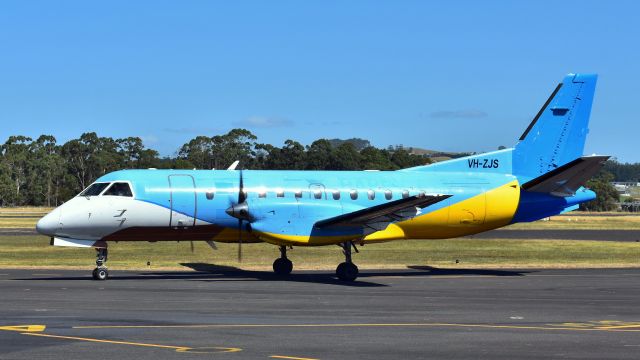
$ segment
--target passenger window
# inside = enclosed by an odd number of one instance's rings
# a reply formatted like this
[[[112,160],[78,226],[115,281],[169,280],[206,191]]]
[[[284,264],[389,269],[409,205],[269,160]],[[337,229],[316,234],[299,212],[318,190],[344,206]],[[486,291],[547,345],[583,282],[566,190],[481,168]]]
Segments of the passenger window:
[[[302,198],[302,190],[296,190],[294,194],[295,198]]]
[[[352,200],[357,200],[358,198],[358,194],[357,190],[351,190],[350,192],[350,196]]]
[[[407,198],[411,195],[409,195],[409,191],[407,190],[403,190],[402,193],[402,198]]]
[[[132,197],[132,193],[130,187],[128,183],[121,182],[117,182],[112,184],[110,188],[102,195],[109,196],[113,196]]]
[[[280,198],[283,198],[284,196],[284,190],[282,189],[277,189],[276,192],[276,196]]]
[[[385,190],[384,195],[385,195],[385,199],[387,200],[391,200],[392,198],[392,191],[390,190]]]
[[[368,190],[367,195],[369,200],[374,200],[375,198],[375,192],[372,190]]]
[[[258,197],[261,198],[266,198],[266,191],[261,191],[258,193]]]
[[[108,183],[95,183],[91,185],[79,194],[79,196],[96,196],[100,194],[110,183],[106,182]]]
[[[314,197],[316,199],[322,199],[322,191],[318,189],[317,189],[313,191]]]
[[[337,191],[333,191],[332,195],[334,200],[340,200],[340,191],[336,190]]]
[[[210,200],[214,199],[214,192],[212,189],[211,191],[207,191],[205,194],[207,200]]]

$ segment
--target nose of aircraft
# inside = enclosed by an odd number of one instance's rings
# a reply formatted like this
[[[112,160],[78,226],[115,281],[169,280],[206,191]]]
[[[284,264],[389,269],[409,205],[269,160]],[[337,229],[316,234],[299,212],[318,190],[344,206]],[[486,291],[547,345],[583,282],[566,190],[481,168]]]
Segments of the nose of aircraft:
[[[39,234],[50,236],[54,236],[59,227],[60,209],[54,209],[53,211],[42,218],[37,222],[36,226],[36,230]]]

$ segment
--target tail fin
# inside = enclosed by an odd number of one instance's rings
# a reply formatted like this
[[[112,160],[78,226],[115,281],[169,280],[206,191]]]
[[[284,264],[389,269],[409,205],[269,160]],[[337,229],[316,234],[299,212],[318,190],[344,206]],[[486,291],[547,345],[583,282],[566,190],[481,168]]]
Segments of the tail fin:
[[[513,152],[513,173],[519,177],[528,178],[536,178],[581,157],[583,153],[597,77],[595,74],[568,74],[556,88],[521,137]]]

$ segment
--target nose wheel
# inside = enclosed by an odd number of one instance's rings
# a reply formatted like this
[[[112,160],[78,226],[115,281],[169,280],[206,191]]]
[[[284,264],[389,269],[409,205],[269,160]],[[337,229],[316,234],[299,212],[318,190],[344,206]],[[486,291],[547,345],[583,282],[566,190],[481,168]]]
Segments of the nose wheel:
[[[350,282],[354,281],[357,277],[359,272],[358,268],[352,261],[352,252],[351,254],[352,246],[357,252],[358,250],[352,242],[346,242],[340,245],[343,249],[343,253],[345,256],[345,262],[339,264],[336,270],[336,275],[340,280]]]
[[[97,251],[96,268],[93,270],[92,275],[94,280],[106,280],[109,276],[107,268],[104,264],[107,262],[108,252],[107,248],[98,248]]]
[[[288,275],[292,272],[293,266],[292,262],[288,259],[286,255],[286,250],[287,252],[286,246],[280,246],[281,257],[275,260],[273,264],[273,269],[275,273],[280,276],[284,276]]]

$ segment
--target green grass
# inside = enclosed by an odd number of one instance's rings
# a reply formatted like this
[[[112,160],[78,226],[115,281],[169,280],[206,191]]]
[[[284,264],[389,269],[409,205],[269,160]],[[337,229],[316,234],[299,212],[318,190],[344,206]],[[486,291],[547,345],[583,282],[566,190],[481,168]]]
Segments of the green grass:
[[[0,208],[0,228],[34,228],[37,221],[51,210],[51,208],[33,207],[17,207],[13,208]]]
[[[616,216],[612,214],[602,214],[587,216],[583,213],[570,213],[565,215],[551,217],[547,220],[542,220],[529,223],[519,223],[508,226],[507,229],[534,229],[538,230],[553,229],[582,229],[586,230],[590,229],[611,230],[640,230],[640,215],[634,215]]]
[[[361,254],[354,254],[354,261],[362,268],[402,268],[407,266],[466,267],[631,267],[640,266],[640,243],[594,241],[475,239],[464,238],[445,240],[411,240],[367,245],[361,248]],[[279,254],[277,247],[267,244],[247,244],[243,246],[244,262],[237,264],[237,244],[218,244],[219,250],[214,251],[204,243],[195,241],[193,254],[189,242],[160,242],[156,243],[138,242],[110,243],[109,266],[116,269],[147,269],[147,262],[151,263],[150,269],[181,269],[181,263],[205,263],[226,266],[237,266],[248,269],[269,269],[273,261]],[[94,264],[95,250],[89,249],[50,247],[48,238],[40,236],[0,236],[0,267],[44,267],[89,268]],[[609,213],[590,217],[580,213],[573,213],[566,215],[553,217],[546,221],[510,225],[508,229],[613,229],[640,230],[640,216],[613,216]],[[289,254],[297,269],[322,269],[331,270],[343,260],[340,248],[336,246],[313,248],[295,247]],[[33,228],[38,219],[51,210],[44,208],[0,208],[0,228]]]
[[[361,252],[354,255],[354,261],[362,268],[403,268],[407,266],[425,266],[466,268],[491,267],[522,267],[533,268],[556,267],[640,267],[640,243],[627,242],[545,240],[502,240],[451,239],[447,240],[419,240],[399,241],[380,244],[370,244],[360,248]],[[190,242],[162,242],[154,243],[138,242],[111,243],[108,266],[115,269],[177,269],[184,268],[180,263],[204,263],[225,266],[235,266],[247,269],[269,269],[273,261],[279,254],[276,247],[268,244],[244,244],[243,249],[243,264],[236,262],[237,244],[219,244],[216,252],[201,242],[194,242],[194,253],[190,251]],[[90,268],[94,265],[95,249],[62,248],[49,246],[48,239],[41,236],[0,236],[0,267]],[[296,247],[288,253],[296,269],[320,269],[333,270],[343,259],[340,248],[336,246],[313,248]],[[147,267],[148,260],[152,266]]]
[[[595,216],[585,216],[585,213],[570,213],[566,215],[554,216],[547,220],[543,220],[531,223],[522,223],[510,225],[508,229],[536,229],[540,230],[549,229],[597,229],[640,230],[640,215],[616,216],[613,214],[599,214]],[[52,209],[46,208],[0,208],[0,228],[34,228],[36,223],[40,218],[48,213]]]

